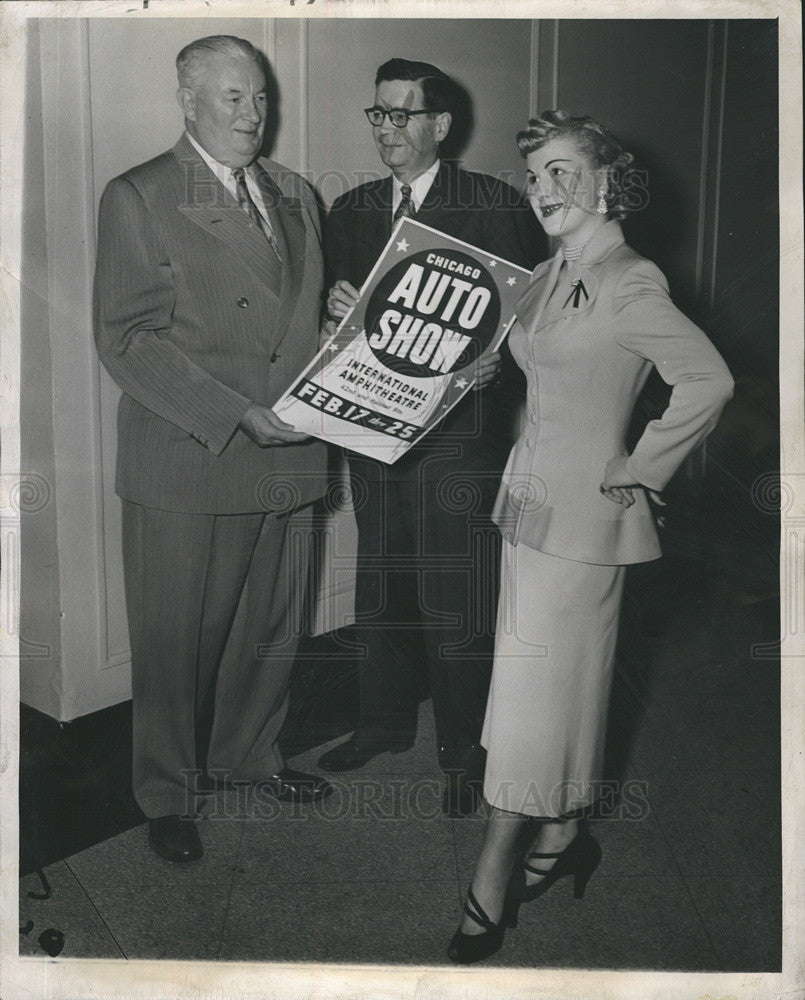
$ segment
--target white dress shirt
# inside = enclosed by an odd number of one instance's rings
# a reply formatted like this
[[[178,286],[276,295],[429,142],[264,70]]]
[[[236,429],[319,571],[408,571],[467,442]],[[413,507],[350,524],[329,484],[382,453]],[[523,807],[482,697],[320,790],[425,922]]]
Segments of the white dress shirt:
[[[197,151],[219,180],[233,196],[238,201],[237,187],[232,168],[214,159],[188,132],[187,137]],[[260,188],[252,174],[251,167],[244,167],[244,173],[247,189],[266,227],[267,234],[273,232],[273,228],[267,212]]]
[[[427,195],[434,181],[440,166],[440,160],[438,158],[434,164],[410,183],[411,191],[411,200],[414,212],[418,211]],[[402,182],[398,180],[396,176],[392,175],[393,190],[392,195],[392,219],[402,200]]]

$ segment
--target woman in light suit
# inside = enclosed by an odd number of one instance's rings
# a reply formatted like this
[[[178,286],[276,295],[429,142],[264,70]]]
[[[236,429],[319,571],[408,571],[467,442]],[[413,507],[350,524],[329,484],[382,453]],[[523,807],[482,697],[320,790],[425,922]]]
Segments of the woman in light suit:
[[[488,753],[483,793],[491,808],[484,842],[467,898],[464,918],[447,951],[454,962],[467,963],[487,957],[501,946],[505,925],[513,926],[516,903],[537,897],[564,875],[573,874],[575,895],[580,897],[602,853],[578,817],[595,800],[601,765],[625,565],[656,559],[661,553],[646,493],[655,499],[687,455],[711,431],[734,386],[727,367],[704,333],[673,306],[661,270],[625,244],[619,221],[628,211],[623,172],[633,158],[593,119],[549,111],[531,121],[516,139],[527,162],[531,205],[547,234],[560,243],[556,256],[537,267],[520,302],[509,342],[514,358],[527,374],[528,394],[524,426],[505,469],[494,515],[504,538],[494,666],[482,739]],[[674,391],[661,419],[650,422],[630,455],[623,443],[634,405],[653,365]],[[537,831],[523,871],[512,874],[517,841],[529,821]]]

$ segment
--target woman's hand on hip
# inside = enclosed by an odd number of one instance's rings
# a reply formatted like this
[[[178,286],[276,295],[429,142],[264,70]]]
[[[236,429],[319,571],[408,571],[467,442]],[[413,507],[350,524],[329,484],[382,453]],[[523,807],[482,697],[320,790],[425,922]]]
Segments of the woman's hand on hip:
[[[640,484],[635,482],[634,477],[628,473],[627,464],[628,456],[619,455],[609,461],[605,471],[604,481],[600,487],[601,493],[608,499],[629,508],[635,501],[634,490],[643,488]],[[664,502],[656,491],[647,489],[648,494],[658,506],[665,506]]]

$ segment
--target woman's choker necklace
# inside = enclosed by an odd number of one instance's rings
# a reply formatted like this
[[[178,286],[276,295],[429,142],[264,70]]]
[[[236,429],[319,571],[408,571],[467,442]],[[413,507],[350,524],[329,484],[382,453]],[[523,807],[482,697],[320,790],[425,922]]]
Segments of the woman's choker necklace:
[[[562,253],[564,260],[569,262],[577,260],[581,257],[585,244],[583,244],[578,246],[569,248],[562,246]]]

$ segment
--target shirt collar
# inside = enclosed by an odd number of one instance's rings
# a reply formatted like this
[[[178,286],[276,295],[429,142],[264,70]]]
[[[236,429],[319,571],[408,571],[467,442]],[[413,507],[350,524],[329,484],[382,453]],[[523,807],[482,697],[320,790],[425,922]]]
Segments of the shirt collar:
[[[441,164],[438,157],[429,169],[421,174],[410,183],[411,191],[411,199],[414,205],[414,210],[418,211],[426,197],[435,179]],[[396,176],[392,175],[393,191],[393,209],[397,206],[402,198],[402,183]]]
[[[216,176],[225,186],[229,185],[232,174],[231,168],[213,158],[198,142],[189,132],[186,132],[187,137],[192,145]]]
[[[226,185],[230,183],[234,184],[233,171],[230,167],[213,158],[197,141],[188,131],[186,134],[187,138],[205,162],[216,175],[220,181]],[[252,179],[252,163],[243,168],[247,179]]]
[[[217,178],[232,195],[237,198],[237,185],[232,168],[214,159],[194,138],[190,133],[186,131],[186,136],[194,148],[213,172]],[[251,196],[264,220],[268,221],[269,217],[267,213],[263,193],[251,169],[252,165],[244,166],[246,186]]]

